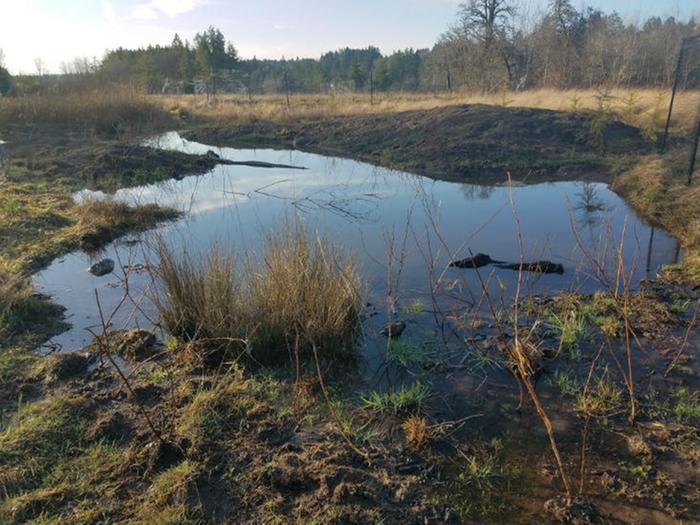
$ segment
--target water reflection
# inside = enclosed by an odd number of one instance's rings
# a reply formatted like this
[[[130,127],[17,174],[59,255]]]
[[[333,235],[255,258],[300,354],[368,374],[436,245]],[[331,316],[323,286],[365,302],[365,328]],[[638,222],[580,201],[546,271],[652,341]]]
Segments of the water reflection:
[[[575,196],[577,197],[575,209],[580,212],[581,222],[587,226],[598,224],[604,219],[604,215],[607,210],[605,201],[600,194],[600,185],[589,182],[583,182],[581,185],[581,191]]]
[[[512,195],[518,218],[527,261],[545,260],[564,265],[564,275],[527,274],[524,291],[539,294],[564,289],[591,291],[599,288],[598,273],[612,272],[621,235],[627,233],[622,249],[624,259],[633,267],[643,252],[640,239],[648,239],[651,232],[605,184],[554,183],[512,188],[430,180],[353,161],[291,151],[216,148],[183,140],[176,134],[169,134],[149,144],[194,153],[205,153],[211,149],[226,159],[306,166],[307,171],[222,165],[205,175],[121,190],[111,198],[134,204],[153,202],[185,211],[184,219],[160,227],[157,233],[172,245],[186,246],[194,255],[208,252],[215,243],[245,258],[258,259],[264,235],[286,220],[297,220],[311,230],[317,230],[356,256],[363,276],[363,286],[377,315],[367,321],[369,332],[377,335],[390,313],[400,315],[410,303],[426,305],[407,330],[424,338],[446,340],[455,329],[476,321],[481,292],[483,279],[498,308],[510,306],[517,283],[518,273],[489,266],[478,277],[474,270],[449,268],[450,262],[481,252],[499,261],[516,262],[520,260],[518,233],[510,201]],[[34,279],[37,287],[65,306],[73,329],[54,340],[68,349],[80,347],[91,338],[85,329],[95,323],[95,288],[106,311],[119,299],[121,283],[115,278],[97,279],[85,271],[94,260],[79,251],[57,261]],[[151,248],[154,232],[112,244],[102,254],[130,266],[157,264]],[[139,305],[114,323],[146,326],[153,310],[147,297],[154,283],[146,271],[130,276],[130,289]],[[675,242],[658,229],[647,247],[647,268],[672,260]],[[75,199],[106,198],[102,193],[81,191]],[[633,276],[637,281],[647,274],[642,263]],[[590,259],[610,261],[598,268]],[[386,344],[383,338],[376,337],[376,345]]]
[[[469,184],[462,184],[461,189],[465,196],[467,200],[486,200],[490,198],[494,193],[496,189],[494,186],[479,185]]]

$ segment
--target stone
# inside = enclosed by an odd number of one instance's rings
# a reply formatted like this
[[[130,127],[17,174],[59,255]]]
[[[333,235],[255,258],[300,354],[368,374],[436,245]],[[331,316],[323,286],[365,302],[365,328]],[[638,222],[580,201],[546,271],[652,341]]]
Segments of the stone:
[[[107,275],[113,272],[115,265],[114,260],[106,258],[94,264],[89,268],[89,272],[95,276],[99,277]]]
[[[404,331],[406,327],[406,323],[403,321],[395,321],[388,324],[381,332],[381,334],[389,338],[400,337]]]

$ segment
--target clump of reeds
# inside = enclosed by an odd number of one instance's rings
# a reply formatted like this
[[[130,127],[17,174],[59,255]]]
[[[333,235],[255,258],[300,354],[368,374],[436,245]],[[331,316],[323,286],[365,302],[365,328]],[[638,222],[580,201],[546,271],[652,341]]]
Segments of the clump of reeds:
[[[197,341],[220,357],[222,349],[229,358],[232,351],[263,363],[278,363],[289,357],[297,357],[315,347],[322,356],[330,357],[349,354],[354,348],[359,329],[362,303],[359,292],[359,279],[353,260],[345,257],[326,239],[311,236],[300,227],[290,227],[268,237],[261,261],[250,259],[242,261],[216,248],[198,262],[185,250],[178,256],[161,241],[158,248],[160,261],[157,272],[161,292],[157,302],[167,329],[174,335],[187,341]]]
[[[168,128],[173,125],[172,115],[153,99],[132,90],[118,89],[110,91],[99,91],[70,94],[46,94],[18,97],[6,97],[0,100],[0,126],[66,127],[73,130],[112,136],[133,132],[145,132]]]

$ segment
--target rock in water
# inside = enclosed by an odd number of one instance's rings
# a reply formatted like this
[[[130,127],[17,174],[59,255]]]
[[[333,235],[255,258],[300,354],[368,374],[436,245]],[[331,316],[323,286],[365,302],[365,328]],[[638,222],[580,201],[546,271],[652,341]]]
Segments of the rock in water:
[[[536,273],[551,274],[564,274],[564,268],[562,264],[550,262],[551,261],[535,261],[535,262],[508,264],[500,264],[496,266],[499,268],[520,271],[524,271]]]
[[[212,150],[208,150],[206,154],[204,155],[208,158],[217,160],[221,159],[220,155],[215,152]]]
[[[382,330],[381,334],[389,338],[400,337],[404,331],[406,327],[405,321],[395,321],[390,323]]]
[[[492,259],[489,255],[479,253],[474,256],[450,263],[450,267],[465,268],[480,268],[487,265],[492,264],[499,264],[504,261],[497,261]]]
[[[93,265],[89,268],[89,272],[94,275],[100,277],[109,274],[114,270],[115,264],[112,259],[106,258]]]

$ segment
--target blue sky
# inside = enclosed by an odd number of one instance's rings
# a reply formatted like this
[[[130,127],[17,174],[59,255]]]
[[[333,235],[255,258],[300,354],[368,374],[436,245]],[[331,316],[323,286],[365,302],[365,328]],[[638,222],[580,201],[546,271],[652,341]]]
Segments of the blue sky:
[[[41,58],[46,70],[57,71],[61,62],[79,56],[100,57],[106,49],[122,46],[137,47],[151,43],[168,44],[176,31],[189,40],[197,32],[211,25],[219,27],[236,46],[243,57],[316,57],[325,51],[347,46],[362,47],[372,44],[387,52],[408,47],[429,47],[454,19],[460,0],[73,0],[0,0],[0,47],[4,52],[6,64],[13,73],[35,71],[35,58]],[[606,11],[617,10],[627,21],[638,21],[651,15],[688,17],[700,12],[700,0],[573,0],[575,7],[598,7]],[[521,14],[532,16],[547,5],[547,0],[519,0]]]

